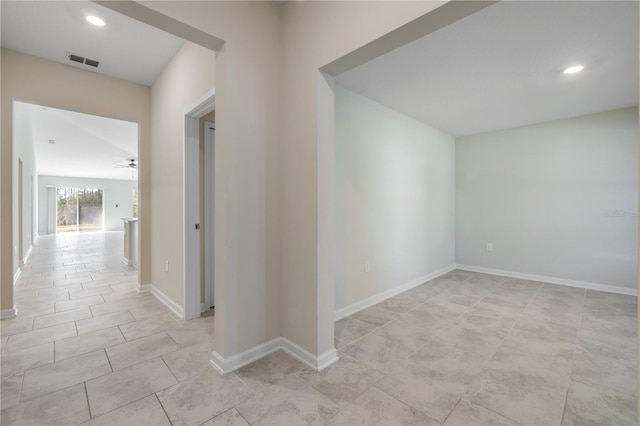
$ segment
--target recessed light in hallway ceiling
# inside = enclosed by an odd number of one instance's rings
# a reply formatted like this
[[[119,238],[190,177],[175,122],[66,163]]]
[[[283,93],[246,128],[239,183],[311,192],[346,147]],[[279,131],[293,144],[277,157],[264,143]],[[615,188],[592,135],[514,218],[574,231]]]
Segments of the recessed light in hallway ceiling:
[[[574,74],[579,72],[583,70],[585,66],[581,65],[576,65],[567,68],[564,70],[564,74]]]
[[[89,23],[90,23],[95,26],[101,27],[105,26],[105,21],[97,16],[90,15],[85,18]]]

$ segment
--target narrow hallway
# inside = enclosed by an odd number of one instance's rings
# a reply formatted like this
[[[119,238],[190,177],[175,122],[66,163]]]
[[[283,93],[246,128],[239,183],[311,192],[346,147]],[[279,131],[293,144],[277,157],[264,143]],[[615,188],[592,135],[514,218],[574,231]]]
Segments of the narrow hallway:
[[[18,317],[1,321],[2,424],[78,424],[151,394],[137,403],[141,422],[156,424],[168,423],[154,392],[213,370],[209,363],[213,334],[213,317],[187,322],[181,320],[151,294],[137,292],[137,270],[123,264],[123,232],[101,232],[97,233],[64,233],[40,237],[25,265],[15,287],[15,303],[18,307]]]

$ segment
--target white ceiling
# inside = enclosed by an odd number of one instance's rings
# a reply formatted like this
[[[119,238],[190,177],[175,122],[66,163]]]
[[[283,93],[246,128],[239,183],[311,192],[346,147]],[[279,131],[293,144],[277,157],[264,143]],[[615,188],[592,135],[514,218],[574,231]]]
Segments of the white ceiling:
[[[74,1],[8,1],[4,0],[0,2],[1,12],[1,46],[53,61],[150,86],[184,43],[182,39],[86,0]],[[97,68],[67,60],[67,52],[99,61],[99,67]],[[107,22],[104,27],[95,27],[85,20],[86,15],[97,15]]]
[[[138,127],[136,123],[18,102],[14,103],[14,115],[24,114],[24,117],[16,117],[15,121],[29,123],[33,135],[38,175],[64,176],[132,180],[137,180],[137,171],[132,173],[128,168],[115,168],[114,165],[128,165],[127,159],[137,159],[138,135]],[[50,139],[54,140],[56,144],[49,144]]]
[[[546,1],[502,1],[464,19],[338,76],[336,83],[455,136],[474,134],[603,111],[638,105],[638,2]],[[571,75],[562,74],[565,67],[579,63],[585,65],[584,71]]]

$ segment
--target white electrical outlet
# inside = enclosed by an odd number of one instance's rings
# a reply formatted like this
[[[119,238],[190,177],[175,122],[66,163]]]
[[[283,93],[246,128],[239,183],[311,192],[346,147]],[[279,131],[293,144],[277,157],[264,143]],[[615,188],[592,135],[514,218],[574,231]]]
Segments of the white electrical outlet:
[[[493,244],[491,243],[486,243],[486,250],[489,251],[493,251]]]
[[[165,272],[169,272],[169,262],[167,259],[165,262]]]
[[[365,262],[364,269],[366,273],[370,272],[370,262],[369,260],[365,260]]]

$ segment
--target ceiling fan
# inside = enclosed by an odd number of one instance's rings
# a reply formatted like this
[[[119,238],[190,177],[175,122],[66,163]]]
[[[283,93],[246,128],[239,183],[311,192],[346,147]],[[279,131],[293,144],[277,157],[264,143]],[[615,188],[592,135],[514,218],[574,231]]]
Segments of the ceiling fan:
[[[131,158],[132,159],[127,159],[128,163],[127,165],[116,165],[113,167],[118,168],[127,168],[131,170],[132,171],[137,170],[138,166],[135,159]]]

